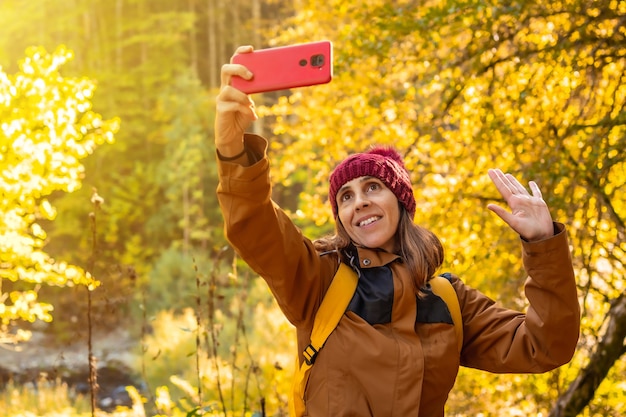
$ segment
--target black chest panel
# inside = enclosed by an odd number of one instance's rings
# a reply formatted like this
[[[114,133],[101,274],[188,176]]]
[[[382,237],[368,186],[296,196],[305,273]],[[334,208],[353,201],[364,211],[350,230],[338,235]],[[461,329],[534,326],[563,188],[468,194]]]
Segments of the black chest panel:
[[[372,325],[379,324],[386,324],[391,322],[394,297],[394,288],[392,272],[390,266],[360,269],[360,276],[356,290],[348,306],[347,310],[355,313]],[[444,323],[453,324],[451,315],[445,302],[438,296],[433,293],[428,284],[422,291],[423,295],[417,298],[417,312],[416,323]]]
[[[417,299],[417,323],[442,323],[453,324],[452,318],[447,306],[443,299],[433,293],[429,283],[422,291],[424,295]]]
[[[394,292],[393,278],[391,269],[387,266],[369,268],[360,270],[361,275],[354,295],[348,306],[347,310],[355,313],[372,325],[391,323]]]

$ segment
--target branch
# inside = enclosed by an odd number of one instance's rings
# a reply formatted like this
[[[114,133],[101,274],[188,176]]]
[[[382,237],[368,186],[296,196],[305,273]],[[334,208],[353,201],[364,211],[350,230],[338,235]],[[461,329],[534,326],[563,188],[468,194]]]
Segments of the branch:
[[[613,365],[626,351],[624,340],[626,336],[626,295],[622,294],[613,301],[607,316],[609,317],[607,329],[590,359],[586,367],[581,370],[578,376],[565,393],[561,395],[548,417],[576,417],[589,403],[593,399],[595,392]]]

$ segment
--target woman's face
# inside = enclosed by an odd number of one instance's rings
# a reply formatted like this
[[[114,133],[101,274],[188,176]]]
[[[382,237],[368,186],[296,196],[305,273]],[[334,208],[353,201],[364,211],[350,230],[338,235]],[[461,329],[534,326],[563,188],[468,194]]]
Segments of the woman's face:
[[[392,253],[395,248],[395,237],[400,217],[400,208],[397,198],[389,188],[378,178],[369,176],[363,176],[352,180],[343,185],[339,190],[336,197],[338,209],[338,216],[347,233],[355,244],[371,248],[380,248]]]

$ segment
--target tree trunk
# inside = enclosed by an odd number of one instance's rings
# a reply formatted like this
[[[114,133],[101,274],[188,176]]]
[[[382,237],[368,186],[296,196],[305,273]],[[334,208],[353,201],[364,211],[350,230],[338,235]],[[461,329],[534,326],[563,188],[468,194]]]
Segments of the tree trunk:
[[[230,7],[232,19],[232,25],[230,26],[232,31],[232,36],[233,44],[238,46],[242,44],[241,40],[239,35],[242,27],[243,27],[241,23],[240,8],[237,0],[230,0]]]
[[[227,50],[226,46],[231,44],[224,41],[225,38],[231,36],[233,30],[238,30],[238,28],[230,28],[227,32],[226,27],[226,19],[228,6],[225,0],[217,0],[217,21],[216,28],[218,36],[221,41],[217,43],[217,49],[218,63],[220,63],[217,68],[220,69],[222,64],[228,62],[233,52],[231,49]],[[216,79],[220,80],[220,76]]]
[[[198,61],[197,38],[196,21],[195,18],[189,33],[190,67],[194,75],[199,74]],[[188,0],[188,11],[191,15],[196,16],[197,14],[195,0]]]
[[[207,0],[207,31],[208,39],[207,43],[208,49],[208,65],[209,81],[208,83],[210,88],[219,87],[220,84],[218,70],[217,70],[219,62],[217,58],[217,43],[216,39],[217,35],[216,22],[216,18],[217,8],[214,0]]]
[[[591,356],[586,367],[582,369],[576,379],[565,393],[560,396],[548,417],[574,417],[580,414],[587,405],[591,402],[598,387],[604,379],[613,365],[626,351],[625,341],[626,335],[626,295],[622,294],[613,301],[607,316],[608,320],[607,330],[600,341],[595,352]]]
[[[115,6],[115,14],[116,18],[115,27],[115,40],[116,44],[115,51],[115,69],[117,73],[122,73],[123,59],[123,31],[122,27],[123,17],[123,0],[117,0]]]

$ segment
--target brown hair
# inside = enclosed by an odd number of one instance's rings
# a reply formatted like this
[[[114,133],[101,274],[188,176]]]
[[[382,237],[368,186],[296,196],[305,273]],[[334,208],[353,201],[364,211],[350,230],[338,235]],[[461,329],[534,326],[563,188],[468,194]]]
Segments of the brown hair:
[[[400,203],[400,218],[396,235],[396,246],[395,253],[400,255],[406,266],[418,292],[435,273],[442,263],[444,258],[444,250],[440,241],[434,233],[416,224],[411,220],[404,207]],[[337,251],[345,262],[344,250],[351,244],[351,239],[337,216],[336,218],[336,230],[335,235],[321,238],[313,242],[317,252]]]

